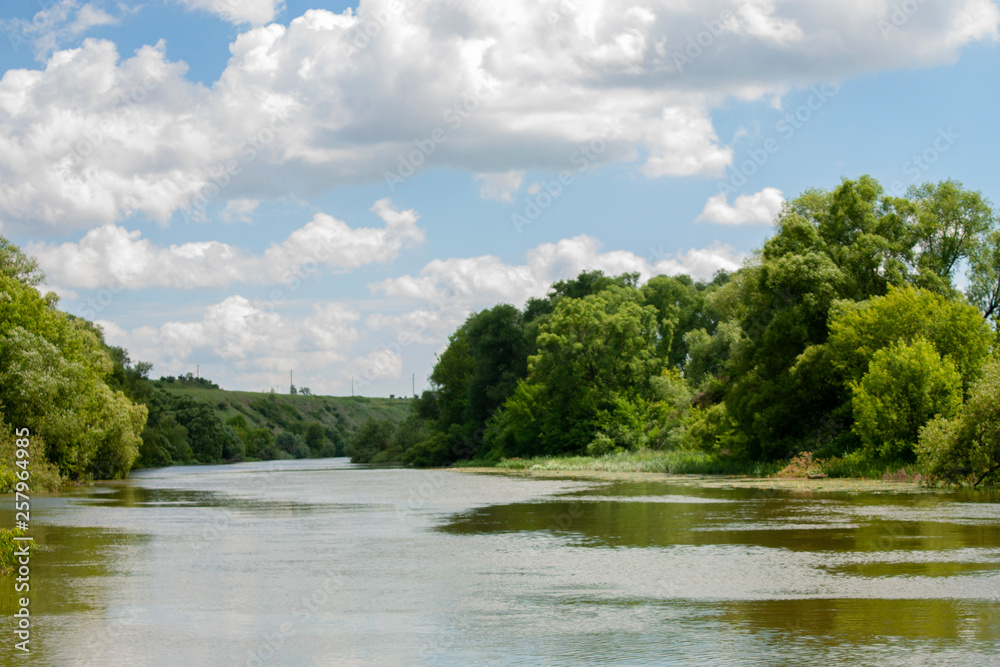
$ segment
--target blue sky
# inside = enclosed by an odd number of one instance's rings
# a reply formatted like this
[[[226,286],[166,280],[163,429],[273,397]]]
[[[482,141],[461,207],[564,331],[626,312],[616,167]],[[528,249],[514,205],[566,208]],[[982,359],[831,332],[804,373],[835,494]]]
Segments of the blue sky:
[[[577,0],[495,3],[478,0],[336,3],[265,0],[156,0],[144,3],[62,0],[0,4],[0,232],[38,257],[64,310],[99,321],[109,341],[154,364],[154,375],[200,371],[230,389],[287,391],[288,370],[317,393],[350,394],[353,380],[365,395],[408,394],[414,374],[419,392],[449,334],[474,310],[543,295],[549,282],[587,270],[689,273],[701,279],[737,266],[767,237],[782,202],[811,187],[833,188],[843,179],[871,173],[888,188],[952,178],[998,202],[995,169],[999,7],[992,1],[931,2],[719,0],[699,2]]]

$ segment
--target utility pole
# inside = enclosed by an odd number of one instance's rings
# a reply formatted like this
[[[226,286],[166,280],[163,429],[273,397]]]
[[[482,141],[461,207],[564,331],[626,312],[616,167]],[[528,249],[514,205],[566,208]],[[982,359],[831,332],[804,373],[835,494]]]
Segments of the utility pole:
[[[415,388],[415,373],[413,373],[412,376],[412,395],[416,397]]]

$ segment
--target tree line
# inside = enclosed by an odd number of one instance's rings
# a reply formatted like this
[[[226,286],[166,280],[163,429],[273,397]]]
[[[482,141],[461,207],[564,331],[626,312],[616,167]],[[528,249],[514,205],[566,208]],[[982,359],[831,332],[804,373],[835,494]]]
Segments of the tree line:
[[[450,337],[430,376],[431,388],[414,401],[413,414],[398,425],[370,423],[353,438],[347,450],[355,461],[400,461],[421,466],[446,465],[459,460],[610,453],[646,449],[699,451],[724,460],[775,461],[801,454],[893,465],[918,463],[932,478],[982,483],[1000,472],[1000,231],[989,201],[951,180],[911,188],[903,198],[887,194],[876,180],[866,175],[829,190],[811,189],[786,204],[776,219],[774,234],[734,273],[719,272],[711,282],[697,282],[686,276],[656,276],[640,286],[638,273],[611,277],[593,271],[553,284],[546,298],[529,300],[521,310],[505,303],[473,314]],[[964,271],[964,292],[955,284]]]
[[[177,388],[216,390],[211,397],[222,398],[227,394],[211,381],[187,375],[150,380],[151,363],[132,360],[125,349],[107,345],[98,325],[58,310],[58,297],[52,292],[42,295],[38,288],[44,278],[35,260],[0,235],[0,493],[11,490],[16,480],[15,428],[29,428],[32,490],[54,490],[67,481],[124,478],[134,467],[336,456],[343,455],[352,426],[320,398],[305,398],[332,413],[324,424],[318,417],[279,402],[276,396],[262,395],[244,408],[253,423],[242,414],[221,417],[231,406],[221,401],[216,405],[170,389]]]

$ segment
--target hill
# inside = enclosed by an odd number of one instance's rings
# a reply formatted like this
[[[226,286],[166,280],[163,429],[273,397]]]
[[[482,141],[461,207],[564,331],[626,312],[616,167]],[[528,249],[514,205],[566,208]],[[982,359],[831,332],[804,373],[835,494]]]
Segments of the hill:
[[[186,396],[209,405],[224,424],[242,414],[252,428],[266,428],[275,432],[282,430],[295,431],[303,425],[314,422],[320,422],[326,427],[338,429],[345,437],[349,437],[368,419],[400,421],[410,413],[410,399],[401,398],[317,396],[237,391],[213,388],[191,387],[159,380],[153,381],[153,385],[179,398]]]
[[[147,406],[150,418],[143,432],[138,467],[155,467],[179,463],[217,463],[243,460],[343,456],[345,447],[357,431],[368,421],[399,423],[410,414],[411,400],[402,398],[346,397],[320,396],[308,394],[282,394],[224,390],[208,380],[183,376],[139,381],[133,394]]]

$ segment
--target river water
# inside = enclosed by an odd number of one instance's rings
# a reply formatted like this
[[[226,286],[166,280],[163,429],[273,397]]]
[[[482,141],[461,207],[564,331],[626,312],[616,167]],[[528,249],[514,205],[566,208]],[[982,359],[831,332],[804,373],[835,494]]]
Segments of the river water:
[[[547,480],[452,472],[365,468],[333,459],[163,469],[136,473],[130,479],[32,499],[32,535],[44,546],[31,557],[31,654],[14,650],[12,581],[5,582],[2,664],[7,665],[589,665],[1000,665],[1000,497],[987,494],[864,494],[709,488],[662,482]],[[0,517],[9,526],[14,514],[4,507]]]

